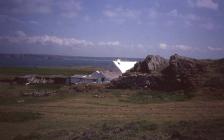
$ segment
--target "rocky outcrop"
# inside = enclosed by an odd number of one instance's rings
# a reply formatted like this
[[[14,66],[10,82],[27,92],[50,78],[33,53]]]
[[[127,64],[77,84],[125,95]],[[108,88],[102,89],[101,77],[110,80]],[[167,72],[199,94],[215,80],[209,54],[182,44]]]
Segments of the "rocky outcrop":
[[[165,69],[163,70],[163,74],[164,78],[166,81],[167,84],[168,82],[170,86],[169,87],[173,89],[192,88],[196,87],[201,86],[204,84],[204,79],[203,81],[204,76],[202,76],[206,73],[207,69],[206,61],[194,59],[186,57],[184,57],[176,54],[171,56],[169,62],[169,66]]]
[[[133,68],[129,71],[118,78],[119,79],[114,80],[111,82],[112,88],[135,88],[156,89],[161,89],[165,88],[166,84],[163,82],[166,81],[162,78],[164,78],[161,72],[166,68],[169,66],[169,61],[166,59],[157,55],[148,55],[144,60],[139,62],[135,64],[134,68]]]
[[[149,74],[145,73],[135,73],[131,72],[133,73],[127,73],[123,75],[118,79],[114,80],[111,82],[112,86],[110,87],[115,88],[119,88],[124,89],[129,88],[134,89],[138,88],[151,89],[159,89],[163,87],[161,86],[165,84],[161,83],[164,81],[162,76]]]
[[[216,60],[200,60],[186,57],[178,55],[179,54],[175,54],[170,57],[169,61],[159,56],[155,56],[151,55],[147,56],[145,60],[136,64],[134,68],[129,71],[129,72],[124,74],[119,78],[113,81],[112,82],[112,87],[119,88],[144,88],[164,90],[193,89],[191,88],[207,87],[224,88],[224,59]]]
[[[135,64],[134,68],[130,70],[130,72],[134,72],[149,73],[158,72],[156,73],[160,72],[169,65],[169,64],[168,60],[164,58],[157,55],[148,55],[144,60],[139,62]]]

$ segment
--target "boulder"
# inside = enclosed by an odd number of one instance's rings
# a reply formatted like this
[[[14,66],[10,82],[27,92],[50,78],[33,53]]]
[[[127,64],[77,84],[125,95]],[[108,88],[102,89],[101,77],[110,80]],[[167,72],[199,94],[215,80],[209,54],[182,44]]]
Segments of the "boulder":
[[[144,60],[139,62],[135,64],[134,68],[131,69],[130,72],[134,72],[147,73],[152,73],[156,72],[157,73],[161,71],[169,65],[169,61],[168,60],[164,58],[159,56],[160,55],[148,55]]]

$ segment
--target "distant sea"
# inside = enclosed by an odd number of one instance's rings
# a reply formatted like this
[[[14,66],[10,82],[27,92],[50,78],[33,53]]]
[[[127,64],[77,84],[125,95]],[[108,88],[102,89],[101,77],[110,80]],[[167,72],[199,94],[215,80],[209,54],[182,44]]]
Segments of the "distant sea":
[[[112,61],[118,58],[113,57],[91,57],[73,56],[69,56],[49,55],[45,55],[27,54],[0,54],[0,67],[72,67],[99,67],[109,69],[114,69],[115,66],[114,65]],[[136,61],[140,61],[142,59],[134,58],[119,58],[122,60]]]

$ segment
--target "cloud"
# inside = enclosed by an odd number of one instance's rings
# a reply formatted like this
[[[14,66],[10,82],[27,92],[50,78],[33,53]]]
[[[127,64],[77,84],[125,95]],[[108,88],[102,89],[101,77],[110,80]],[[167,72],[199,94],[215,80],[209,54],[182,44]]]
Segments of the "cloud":
[[[57,14],[66,17],[74,17],[78,15],[78,14],[82,9],[80,0],[65,0],[67,1],[59,0],[56,1],[52,0],[9,0],[5,1],[0,1],[0,14],[11,16],[20,16],[37,14],[44,15],[53,14]]]
[[[75,38],[66,38],[54,36],[47,35],[37,36],[30,36],[25,33],[22,31],[16,31],[14,36],[0,36],[0,44],[19,45],[30,45],[49,46],[55,46],[74,47],[107,47],[122,46],[121,42],[119,41],[105,41],[95,42],[84,40],[79,39]]]
[[[190,46],[181,44],[182,45],[174,45],[174,48],[177,49],[184,51],[190,51],[194,50],[194,48]]]
[[[99,42],[98,45],[103,46],[117,46],[121,45],[119,41],[110,41],[108,42]]]
[[[215,26],[212,22],[209,22],[201,24],[202,27],[208,30],[212,30],[216,27]]]
[[[90,16],[87,15],[83,17],[83,19],[85,22],[89,22],[91,20]]]
[[[117,8],[115,9],[108,9],[104,11],[103,12],[104,15],[108,17],[119,17],[128,18],[132,19],[137,18],[140,13],[139,11],[125,8]]]
[[[8,0],[6,1],[1,1],[0,3],[1,13],[7,14],[20,15],[29,14],[38,13],[43,14],[50,13],[52,10],[52,0],[46,0],[42,1],[38,0]]]
[[[218,8],[218,3],[217,3],[213,0],[197,0],[196,6],[197,5],[199,7],[207,8],[215,10],[219,9]]]
[[[171,20],[167,21],[167,25],[174,25],[174,23],[182,24],[188,26],[188,27],[192,26],[194,27],[203,28],[207,30],[213,30],[219,28],[219,24],[218,26],[217,23],[210,18],[201,16],[196,15],[198,14],[190,13],[184,14],[179,12],[177,9],[174,9],[172,10],[165,15],[171,18],[169,19]]]
[[[21,24],[26,23],[24,21],[19,19],[15,17],[9,16],[4,14],[0,14],[0,23],[8,23],[6,24],[12,23]]]
[[[38,25],[39,23],[39,22],[34,20],[30,20],[29,23],[34,25]]]
[[[168,45],[165,43],[160,43],[159,46],[160,49],[167,49]]]
[[[157,10],[156,8],[148,8],[150,9],[145,9],[143,10],[143,14],[141,15],[145,15],[142,17],[147,18],[151,19],[150,20],[154,19],[153,20],[157,18],[162,14],[158,11]]]
[[[20,31],[16,31],[15,34],[16,36],[21,37],[25,37],[26,35],[26,33],[22,31],[18,30]]]
[[[211,46],[207,47],[208,50],[213,51],[224,51],[224,48],[218,47],[212,47]]]
[[[195,25],[199,25],[202,20],[206,20],[193,13],[182,13],[177,9],[173,9],[167,12],[158,11],[158,10],[150,8],[152,9],[148,10],[148,18],[151,23],[164,24],[166,26],[173,26],[179,24],[177,25],[188,26]]]
[[[114,17],[118,16],[116,12],[114,11],[109,10],[105,10],[104,12],[103,10],[103,14],[108,17]]]
[[[56,2],[56,8],[57,6],[60,11],[60,15],[64,16],[65,17],[72,18],[77,16],[82,9],[81,2],[78,0],[66,0],[66,2],[62,0],[60,0]]]
[[[143,44],[139,43],[139,45],[138,43],[136,47],[139,48],[145,48]]]
[[[108,18],[118,23],[123,23],[128,20],[135,20],[139,18],[141,14],[142,13],[138,10],[131,9],[119,7],[119,8],[112,9],[112,8],[107,9],[103,11],[103,15]]]
[[[192,7],[205,8],[213,10],[218,10],[219,4],[214,0],[188,0],[188,4]]]
[[[193,21],[200,21],[201,19],[202,18],[194,14],[188,14],[184,17],[186,17],[186,19]]]
[[[176,10],[178,9],[174,9],[172,10],[167,14],[174,17],[179,17],[180,16],[178,11]]]
[[[24,32],[20,31],[17,31],[17,35],[15,36],[0,36],[0,43],[3,44],[5,43],[13,45],[20,45],[18,44],[25,45],[23,44],[30,45],[39,45],[44,46],[55,45],[59,46],[76,47],[93,46],[94,46],[94,43],[89,41],[77,39],[75,38],[62,38],[55,36],[44,35],[42,36],[27,36]]]
[[[172,45],[164,43],[160,43],[159,46],[160,49],[165,50],[170,49],[168,50],[173,50],[188,51],[192,51],[197,49],[190,46],[182,44]]]
[[[180,13],[177,9],[174,9],[172,10],[166,14],[168,16],[177,18],[187,21],[198,21],[202,20],[202,18],[196,15],[191,13],[185,14]]]

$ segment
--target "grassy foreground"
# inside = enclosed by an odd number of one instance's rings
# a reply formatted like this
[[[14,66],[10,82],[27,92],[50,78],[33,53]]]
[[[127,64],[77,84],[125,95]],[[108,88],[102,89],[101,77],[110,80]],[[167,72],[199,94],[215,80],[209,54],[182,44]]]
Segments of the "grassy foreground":
[[[42,97],[32,97],[21,96],[21,93],[34,90],[46,90],[47,87],[35,86],[1,85],[0,89],[0,138],[6,140],[46,140],[50,139],[61,140],[103,140],[111,139],[115,140],[126,139],[136,140],[143,139],[141,140],[149,139],[168,140],[179,139],[177,140],[188,139],[214,139],[221,140],[224,136],[224,101],[215,99],[209,100],[203,100],[195,96],[188,92],[180,91],[171,93],[155,91],[135,90],[101,89],[82,92],[77,92],[73,86],[66,86],[62,85],[50,86],[47,90],[51,91],[56,90],[56,94]]]

